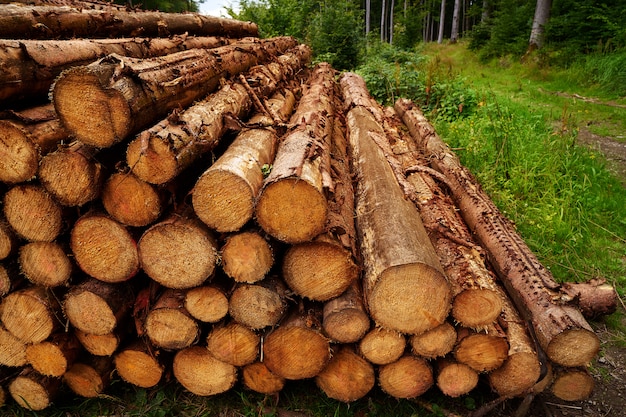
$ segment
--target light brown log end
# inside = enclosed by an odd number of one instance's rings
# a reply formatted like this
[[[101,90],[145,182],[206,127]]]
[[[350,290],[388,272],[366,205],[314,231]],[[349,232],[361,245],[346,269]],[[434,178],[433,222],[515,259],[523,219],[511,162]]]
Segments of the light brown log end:
[[[455,329],[450,323],[446,322],[443,324],[421,334],[417,335],[412,335],[409,339],[413,353],[428,359],[431,359],[444,356],[452,351],[457,340],[457,334]]]
[[[194,210],[200,219],[211,228],[221,232],[234,232],[243,227],[253,217],[255,195],[249,184],[241,177],[226,170],[216,170],[206,171],[198,180],[193,190],[192,199]]]
[[[6,295],[11,291],[12,283],[11,277],[8,271],[4,266],[5,265],[0,265],[0,297],[4,297]]]
[[[365,358],[374,364],[381,365],[392,363],[399,359],[405,351],[406,341],[405,336],[396,331],[382,328],[375,328],[365,335],[359,344],[359,351]]]
[[[187,291],[185,297],[184,306],[191,316],[202,322],[213,323],[218,322],[227,315],[229,306],[228,299],[223,291],[216,287],[210,286],[200,286]]]
[[[325,394],[329,397],[345,403],[349,403],[357,400],[363,397],[374,387],[375,381],[375,375],[373,365],[354,352],[352,349],[346,348],[334,353],[330,361],[327,365],[315,378],[315,382]]]
[[[454,352],[454,356],[458,362],[464,363],[479,372],[486,372],[494,370],[502,366],[508,356],[509,347],[505,338],[494,335],[479,333],[474,333],[463,338],[457,345]]]
[[[229,305],[229,313],[236,321],[245,325],[253,329],[260,329],[277,324],[284,314],[286,309],[286,303],[279,293],[263,286],[255,284],[244,284],[237,287],[231,295]]]
[[[151,184],[164,184],[176,177],[179,169],[176,155],[168,145],[167,141],[152,137],[148,131],[144,131],[134,140],[128,145],[126,159],[128,165],[133,173],[140,179]]]
[[[103,376],[93,367],[84,363],[75,363],[70,368],[63,376],[63,380],[68,387],[77,395],[87,398],[95,398],[103,393],[107,383],[103,378]]]
[[[580,328],[576,328],[564,331],[554,337],[550,342],[546,350],[546,353],[552,362],[562,366],[571,367],[584,366],[591,362],[599,352],[600,346],[600,341],[597,335],[593,331]]]
[[[486,326],[495,322],[502,310],[502,300],[497,292],[487,289],[466,289],[453,298],[451,314],[456,321],[464,327],[476,329]]]
[[[501,367],[489,373],[488,376],[489,382],[493,390],[503,397],[508,397],[520,395],[526,392],[536,384],[541,374],[541,367],[537,355],[529,352],[521,352],[510,355]]]
[[[60,343],[51,341],[50,340],[28,345],[26,349],[26,356],[27,360],[34,369],[42,375],[53,377],[61,377],[74,362],[79,352],[80,346],[77,341],[73,336]],[[61,334],[65,336],[68,334]]]
[[[58,323],[53,310],[51,303],[47,298],[48,296],[42,288],[38,287],[31,287],[26,289],[10,293],[3,299],[1,316],[2,322],[8,331],[22,341],[26,343],[38,343],[43,341],[50,336]]]
[[[170,350],[177,350],[185,348],[193,344],[197,339],[199,332],[199,326],[192,318],[177,309],[167,308],[158,308],[150,312],[147,317],[145,324],[145,330],[148,337],[155,346]]]
[[[242,370],[242,380],[244,385],[253,391],[264,394],[270,395],[275,394],[282,390],[285,384],[285,379],[271,372],[263,362],[254,362],[254,363],[244,366]]]
[[[2,120],[0,123],[0,137],[2,137],[2,141],[0,141],[0,182],[13,184],[26,181],[34,177],[37,172],[39,161],[39,151],[35,145],[24,131],[14,124],[10,122]]]
[[[454,362],[450,362],[443,365],[439,365],[439,367],[436,379],[436,384],[443,394],[453,398],[459,397],[468,393],[476,387],[478,383],[479,377],[478,373],[470,367],[464,364]]]
[[[253,283],[260,281],[264,278],[274,264],[274,259],[272,249],[269,244],[260,234],[252,232],[245,232],[231,235],[221,249],[222,257],[222,265],[224,272],[236,282]]]
[[[226,391],[233,387],[237,379],[237,367],[218,360],[204,347],[196,346],[192,346],[178,352],[175,356],[173,362],[173,372],[175,377],[181,384],[186,389],[192,393],[201,396],[209,396],[218,394]]]
[[[26,276],[28,280],[37,285],[41,285],[45,287],[54,287],[63,285],[69,281],[72,270],[72,263],[65,252],[58,243],[52,242],[31,242],[21,247],[19,253],[19,262],[22,273]]]
[[[35,185],[17,185],[7,191],[4,197],[4,213],[7,221],[16,233],[27,240],[32,241],[53,241],[59,234],[63,223],[61,209],[60,205],[45,191],[43,187]]]
[[[95,356],[112,356],[118,347],[120,342],[119,336],[114,332],[102,335],[96,335],[84,332],[78,329],[75,329],[75,334],[81,344],[85,349],[88,352]]]
[[[370,327],[370,318],[364,310],[355,308],[341,310],[330,314],[324,314],[323,327],[326,334],[331,340],[337,343],[355,343],[362,339]]]
[[[426,360],[410,355],[406,355],[392,363],[381,366],[379,370],[379,383],[383,391],[396,398],[407,399],[418,397],[427,391],[434,383],[434,379],[432,369]]]
[[[226,325],[214,328],[209,334],[207,338],[207,348],[216,359],[239,367],[252,363],[257,359],[259,353],[260,337],[253,331],[244,325],[234,322],[232,322]]]
[[[72,288],[66,296],[63,306],[65,315],[74,327],[86,333],[97,335],[111,334],[118,324],[118,318],[122,318],[129,307],[128,292],[118,284],[114,285],[95,280],[88,280]]]
[[[351,252],[340,245],[327,242],[315,241],[295,245],[288,249],[284,257],[282,270],[285,281],[292,290],[299,295],[317,301],[326,301],[342,294],[358,277],[359,269],[353,260]]]
[[[105,88],[101,83],[97,75],[89,67],[76,67],[62,74],[55,83],[52,90],[52,98],[57,115],[71,135],[82,143],[101,148],[109,147],[120,141],[129,134],[129,128],[132,124],[132,115],[128,104],[122,95],[118,90]]]
[[[377,325],[409,334],[418,334],[442,324],[445,320],[450,309],[451,297],[450,287],[443,275],[436,269],[421,263],[411,263],[388,268],[381,273],[374,286],[367,294],[366,298],[370,313]]]
[[[123,349],[116,355],[114,360],[116,371],[123,380],[138,387],[147,388],[153,387],[158,384],[161,379],[164,369],[157,359],[148,352],[137,349]]]
[[[7,222],[2,219],[0,222],[0,260],[4,259],[12,255],[14,251],[18,245],[18,242],[13,232],[9,226]]]
[[[18,367],[26,365],[28,363],[26,357],[26,344],[1,326],[0,328],[0,365],[11,367]]]
[[[279,240],[292,244],[309,241],[323,232],[328,210],[327,200],[318,189],[307,182],[296,178],[287,178],[270,184],[264,188],[258,200],[255,212],[257,221],[266,232]]]
[[[103,188],[101,199],[105,209],[112,218],[125,225],[137,227],[146,226],[156,221],[163,211],[163,207],[162,200],[157,190],[151,185],[139,179],[131,173],[115,173],[110,176]]]
[[[594,390],[595,382],[593,378],[586,369],[570,368],[572,369],[566,369],[555,372],[554,380],[551,389],[552,393],[558,398],[565,401],[580,401],[589,398]]]
[[[19,406],[28,410],[39,411],[45,409],[51,405],[54,397],[58,391],[59,383],[59,379],[44,377],[31,370],[33,368],[28,368],[9,383],[8,388],[9,393]]]

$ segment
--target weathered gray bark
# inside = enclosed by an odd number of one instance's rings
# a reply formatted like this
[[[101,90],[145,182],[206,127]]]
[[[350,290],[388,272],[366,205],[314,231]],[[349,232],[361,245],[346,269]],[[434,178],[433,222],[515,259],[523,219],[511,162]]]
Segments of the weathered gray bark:
[[[550,17],[550,15],[552,0],[537,0],[535,12],[529,41],[529,50],[539,49],[543,46],[544,40],[545,25],[546,25]]]

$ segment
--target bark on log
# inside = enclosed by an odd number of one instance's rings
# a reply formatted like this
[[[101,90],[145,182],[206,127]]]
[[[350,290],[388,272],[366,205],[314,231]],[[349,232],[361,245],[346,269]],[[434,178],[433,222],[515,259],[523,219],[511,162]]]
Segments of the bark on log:
[[[33,184],[22,184],[12,187],[4,196],[4,214],[7,221],[14,231],[21,237],[30,241],[44,241],[51,242],[60,234],[62,226],[62,213],[60,205],[48,194],[42,186]]]
[[[450,397],[455,398],[468,393],[477,386],[479,378],[478,372],[465,364],[459,363],[449,359],[442,359],[437,362],[437,369],[436,384],[442,393]]]
[[[43,341],[49,337],[59,325],[60,307],[54,295],[48,290],[43,287],[37,286],[32,286],[21,290],[10,293],[2,300],[2,309],[0,316],[5,327],[9,332],[25,343],[38,343]]]
[[[292,311],[288,317],[281,322],[280,326],[272,331],[264,338],[263,351],[263,360],[267,367],[275,374],[289,380],[296,380],[314,377],[320,373],[330,360],[330,345],[328,340],[321,332],[321,312],[312,306],[308,310],[299,308]]]
[[[145,323],[145,333],[153,344],[158,347],[168,350],[177,350],[185,348],[192,345],[198,339],[200,330],[198,324],[184,308],[184,302],[185,292],[180,290],[166,289],[159,297],[147,316]]]
[[[315,381],[318,386],[328,397],[345,403],[349,403],[362,398],[374,387],[375,381],[375,374],[373,365],[357,354],[352,347],[347,345],[339,347],[337,351],[332,353],[332,358],[323,370],[315,377]]]
[[[94,157],[96,150],[77,142],[73,142],[67,146],[48,154],[41,159],[38,173],[38,177],[41,183],[52,196],[60,203],[65,206],[81,206],[99,197],[104,177],[103,167]]]
[[[309,81],[308,90],[304,92],[297,109],[290,121],[294,128],[281,138],[271,172],[265,180],[255,208],[256,220],[266,232],[279,240],[292,244],[309,241],[324,231],[328,213],[326,189],[332,189],[332,182],[330,178],[330,143],[333,131],[334,104],[334,70],[327,63],[316,67]]]
[[[448,178],[453,196],[466,222],[486,251],[489,259],[519,311],[532,326],[539,343],[553,362],[565,366],[581,366],[591,361],[598,352],[600,345],[599,340],[580,312],[573,306],[553,301],[558,295],[559,286],[554,280],[550,272],[539,261],[516,231],[511,223],[501,213],[480,187],[475,179],[441,139],[437,136],[432,127],[418,110],[407,100],[398,100],[395,107],[419,146],[424,150],[432,165]]]
[[[234,234],[229,236],[221,249],[221,259],[222,267],[225,273],[236,282],[247,283],[255,283],[264,279],[274,263],[274,258],[272,249],[268,241],[260,234],[254,231],[245,231],[245,232]]]
[[[380,365],[388,364],[394,362],[400,358],[405,351],[406,343],[405,336],[396,331],[383,328],[374,328],[363,337],[359,344],[359,350],[360,354],[373,364]]]
[[[81,362],[74,363],[68,371],[63,376],[63,380],[68,387],[76,394],[87,398],[96,398],[103,394],[110,381],[112,366],[112,362],[110,357],[93,357]]]
[[[118,348],[120,343],[120,336],[117,330],[107,334],[99,335],[84,332],[78,329],[74,329],[74,332],[77,338],[86,351],[95,356],[112,356]]]
[[[576,304],[586,318],[593,319],[603,315],[608,315],[614,313],[617,308],[617,301],[618,295],[614,287],[609,284],[604,280],[593,279],[587,282],[575,283],[566,282],[562,284],[561,291],[568,295]]]
[[[33,368],[42,375],[53,377],[60,377],[74,364],[82,350],[79,342],[73,334],[64,332],[54,334],[47,340],[41,342],[28,345],[26,349],[26,359]]]
[[[156,386],[162,378],[165,368],[159,356],[159,352],[152,348],[149,344],[142,340],[137,340],[124,347],[115,355],[114,362],[116,371],[123,380],[133,385],[144,388],[148,388]]]
[[[237,380],[237,367],[218,360],[204,347],[198,346],[192,346],[178,352],[175,356],[173,362],[173,372],[175,377],[182,386],[194,394],[201,396],[212,396],[227,391],[233,387]]]
[[[445,356],[452,351],[457,341],[457,333],[454,327],[449,322],[444,322],[443,324],[418,335],[411,335],[409,341],[413,353],[427,359],[432,359]]]
[[[259,393],[269,395],[276,394],[282,390],[285,384],[285,379],[271,372],[263,362],[255,362],[242,368],[242,381],[245,387]]]
[[[189,37],[185,35],[178,35],[168,38],[133,38],[99,39],[43,40],[0,40],[0,65],[4,71],[0,72],[0,102],[32,101],[45,98],[55,78],[64,70],[73,66],[86,65],[111,53],[136,58],[146,58],[165,55],[184,50],[199,48],[209,49],[225,45],[230,42],[225,38],[215,37]]]
[[[209,323],[215,323],[219,321],[227,315],[229,306],[228,299],[224,291],[216,286],[212,285],[206,285],[193,288],[188,290],[185,295],[184,304],[185,308],[193,318],[199,321]]]
[[[128,226],[139,227],[146,226],[156,221],[165,209],[165,194],[154,186],[139,179],[130,172],[118,172],[111,175],[105,183],[101,195],[101,200],[106,211],[112,218],[121,223]]]
[[[26,344],[2,326],[0,326],[0,365],[7,367],[21,367],[27,365],[26,352]]]
[[[355,343],[361,340],[370,328],[370,319],[364,306],[362,292],[359,282],[353,282],[347,290],[340,296],[330,300],[325,303],[323,309],[323,326],[324,332],[333,342],[340,343]]]
[[[552,393],[558,398],[565,401],[579,401],[588,399],[591,395],[595,386],[595,380],[586,368],[561,368],[554,370],[554,379],[550,388]]]
[[[497,369],[503,365],[508,356],[509,348],[506,338],[499,326],[491,325],[485,328],[484,332],[476,332],[470,329],[460,328],[457,331],[459,337],[459,341],[454,350],[454,357],[458,362],[466,364],[478,372],[488,372]]]
[[[426,360],[409,354],[406,354],[396,361],[390,364],[382,365],[379,369],[378,379],[382,390],[388,394],[396,398],[407,399],[418,397],[427,391],[434,383],[434,379],[432,369]]]
[[[241,131],[230,146],[211,167],[201,175],[194,187],[192,196],[194,209],[200,219],[210,227],[220,232],[231,232],[241,229],[253,216],[256,198],[263,183],[265,169],[271,166],[275,156],[277,141],[277,133],[271,126],[272,121],[264,113],[257,113],[248,122],[251,127]],[[287,89],[284,95],[277,93],[267,106],[277,111],[281,119],[285,121],[289,118],[295,105],[295,96]],[[303,55],[302,64],[308,61]]]
[[[19,406],[32,411],[39,411],[49,407],[58,393],[61,382],[59,378],[46,377],[39,374],[31,368],[27,367],[14,379],[8,384],[8,391]]]
[[[62,246],[56,242],[31,242],[21,247],[19,251],[19,263],[21,271],[28,280],[34,284],[46,287],[55,287],[67,284],[73,270],[73,265]]]
[[[74,137],[85,144],[101,148],[109,147],[165,116],[171,110],[185,107],[214,90],[223,76],[235,74],[245,70],[261,61],[265,61],[276,51],[281,52],[295,44],[295,39],[285,37],[253,41],[211,49],[195,49],[174,53],[161,57],[142,59],[129,58],[112,54],[87,66],[75,67],[65,71],[57,79],[52,88],[52,99],[59,118]]]
[[[30,6],[11,4],[0,7],[0,38],[11,39],[29,38],[34,39],[55,37],[60,38],[91,37],[121,37],[125,36],[166,37],[170,35],[187,33],[202,36],[217,36],[221,35],[235,37],[258,36],[258,26],[254,23],[191,13],[166,13],[155,11],[131,11],[110,9],[106,10],[85,9],[76,7]]]
[[[380,326],[411,334],[418,334],[443,323],[449,312],[451,299],[450,287],[445,277],[434,249],[427,235],[415,206],[406,199],[384,154],[372,137],[376,135],[384,137],[385,133],[369,109],[360,105],[349,109],[347,119],[352,155],[357,175],[356,208],[356,222],[364,268],[364,288],[365,300],[372,318]],[[343,75],[340,81],[344,94],[344,101],[348,104],[354,101],[348,94],[369,97],[361,77],[354,75]],[[361,89],[355,88],[359,84],[363,85]]]
[[[246,326],[233,321],[227,324],[214,327],[209,333],[207,337],[207,348],[212,355],[217,359],[235,366],[240,367],[253,363],[259,357],[260,336]]]
[[[251,328],[256,330],[276,325],[284,315],[287,307],[286,297],[287,293],[284,283],[276,277],[270,277],[255,284],[241,284],[237,286],[230,296],[229,305],[229,313],[234,320]]]
[[[176,289],[185,289],[195,287],[200,285],[213,275],[217,261],[217,244],[211,232],[196,218],[176,214],[163,221],[154,225],[144,232],[138,243],[139,255],[143,271],[155,281],[166,287]]]
[[[65,315],[74,327],[86,333],[98,335],[107,335],[114,331],[130,311],[133,302],[132,295],[128,287],[122,284],[110,284],[94,279],[88,279],[72,287],[66,296],[63,304]]]
[[[101,281],[109,283],[117,283],[127,281],[139,271],[139,256],[135,240],[126,228],[105,214],[95,212],[88,213],[77,220],[71,230],[70,243],[71,249],[77,264],[88,275]]]

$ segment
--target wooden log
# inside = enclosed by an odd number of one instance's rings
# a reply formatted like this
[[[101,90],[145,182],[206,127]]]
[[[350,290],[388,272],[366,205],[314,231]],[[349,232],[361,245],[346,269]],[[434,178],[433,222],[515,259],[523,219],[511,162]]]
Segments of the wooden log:
[[[359,341],[363,338],[370,328],[370,319],[363,303],[362,291],[359,282],[353,282],[343,294],[326,302],[323,308],[323,321],[322,323],[324,332],[333,342],[340,343],[355,343]]]
[[[349,403],[362,398],[369,393],[374,386],[375,382],[375,374],[373,365],[364,359],[356,353],[353,347],[346,345],[340,347],[332,353],[332,358],[323,370],[315,377],[315,381],[318,386],[328,397],[345,403]]]
[[[220,232],[231,232],[241,229],[253,216],[256,198],[261,188],[264,177],[264,167],[268,168],[273,162],[277,144],[277,132],[270,126],[272,122],[266,114],[258,113],[251,117],[248,124],[253,126],[258,123],[258,128],[252,127],[241,131],[218,160],[206,171],[202,174],[196,183],[192,192],[192,203],[197,216],[210,227]],[[281,118],[288,119],[295,105],[295,96],[287,89],[285,95],[277,94],[268,102],[268,107],[277,111]],[[302,64],[308,61],[302,57]],[[299,51],[306,51],[300,46]]]
[[[97,335],[106,335],[112,333],[130,311],[132,304],[132,295],[128,287],[122,284],[112,284],[89,278],[71,287],[64,300],[63,306],[65,314],[72,326],[86,333]]]
[[[495,370],[502,366],[508,356],[509,348],[505,335],[499,326],[492,325],[486,327],[484,331],[476,332],[470,329],[462,328],[457,329],[459,340],[454,350],[454,357],[458,362],[466,364],[478,372],[486,372]]]
[[[279,393],[283,388],[285,384],[285,379],[271,372],[263,362],[254,362],[243,367],[242,372],[242,381],[245,387],[251,390],[262,394],[271,395]]]
[[[126,382],[142,388],[150,388],[156,386],[162,378],[165,368],[159,355],[160,353],[143,340],[137,340],[124,347],[115,355],[114,360],[115,368],[120,377]]]
[[[26,358],[30,365],[36,371],[42,375],[52,377],[60,377],[74,364],[82,350],[79,342],[73,334],[63,332],[53,334],[49,339],[38,343],[31,344],[26,347]]]
[[[377,327],[368,332],[359,343],[359,350],[360,354],[373,364],[380,365],[388,364],[396,361],[403,355],[406,345],[406,339],[404,335],[394,330]]]
[[[276,325],[283,317],[287,309],[286,296],[286,288],[283,282],[276,277],[269,277],[263,281],[253,284],[241,284],[237,286],[230,296],[229,305],[229,313],[234,320],[255,330],[262,329],[267,327]]]
[[[150,310],[145,321],[145,332],[149,339],[155,346],[168,350],[177,350],[185,348],[195,343],[198,339],[200,330],[198,324],[184,308],[184,302],[185,292],[180,290],[166,289],[158,298]]]
[[[379,369],[378,379],[382,390],[386,393],[396,398],[408,399],[418,397],[427,391],[434,383],[434,379],[432,369],[426,360],[412,355],[406,354],[396,361],[390,364],[382,365]]]
[[[328,213],[328,205],[325,188],[332,188],[330,176],[330,142],[333,130],[334,70],[326,64],[317,66],[311,77],[307,91],[305,91],[290,121],[295,126],[281,139],[271,172],[265,180],[255,208],[255,215],[258,223],[266,232],[279,240],[292,244],[309,241],[324,231]]]
[[[280,326],[265,336],[263,347],[263,360],[268,369],[277,375],[289,380],[296,380],[314,377],[320,373],[330,360],[330,345],[328,340],[321,332],[321,312],[311,306],[311,308],[294,309],[289,316],[281,322]]]
[[[577,308],[553,301],[559,298],[559,286],[548,269],[544,267],[516,231],[511,222],[506,219],[480,187],[475,179],[439,137],[423,116],[408,100],[397,100],[395,107],[419,146],[423,149],[433,166],[447,177],[453,197],[468,225],[487,252],[488,258],[520,313],[532,326],[540,345],[554,363],[570,367],[581,366],[591,361],[598,352],[600,346],[599,339]]]
[[[106,181],[103,187],[101,197],[102,204],[109,215],[117,221],[127,226],[138,227],[146,226],[156,221],[161,215],[165,208],[165,194],[154,186],[139,179],[130,172],[118,172],[112,174]]]
[[[8,384],[8,391],[17,404],[23,408],[33,411],[39,411],[45,409],[50,406],[58,393],[61,382],[59,378],[46,377],[39,374],[31,368],[27,367],[14,379]]]
[[[137,36],[154,37],[185,33],[202,36],[229,36],[233,37],[258,36],[258,26],[254,23],[191,13],[166,13],[155,11],[138,11],[116,10],[111,7],[107,10],[87,9],[76,7],[30,6],[10,4],[0,8],[0,38],[11,39],[19,39],[28,38],[35,39],[55,37],[60,38],[89,37],[110,37]]]
[[[347,123],[351,148],[351,155],[357,175],[356,206],[356,221],[364,270],[364,296],[371,316],[377,325],[409,334],[419,334],[443,323],[450,309],[451,291],[436,254],[414,205],[406,199],[384,154],[371,136],[379,135],[384,138],[384,130],[367,107],[355,106],[347,113]],[[356,88],[354,84],[364,84],[359,76],[343,75],[340,81],[347,105],[355,100],[347,94],[369,97],[366,89]]]
[[[61,231],[62,225],[62,213],[60,205],[48,194],[42,186],[34,184],[21,184],[15,186],[8,190],[4,196],[4,214],[7,221],[18,236],[30,241],[52,241],[58,236]]]
[[[191,316],[200,322],[215,323],[221,320],[228,314],[229,304],[226,294],[222,289],[214,285],[204,285],[186,290],[184,302],[184,306]]]
[[[163,184],[171,180],[205,153],[215,148],[223,135],[228,129],[230,120],[246,116],[254,103],[249,90],[248,77],[258,85],[256,94],[272,94],[286,78],[305,63],[303,54],[311,51],[306,47],[295,48],[293,53],[286,54],[279,64],[271,64],[256,66],[251,69],[245,78],[224,85],[216,92],[174,117],[170,117],[158,123],[149,129],[142,132],[129,145],[127,151],[127,163],[138,177],[150,183]],[[242,65],[240,71],[247,70]]]
[[[76,394],[82,397],[91,398],[96,398],[101,396],[108,385],[110,381],[113,365],[110,357],[92,357],[80,362],[74,363],[63,376],[63,382]]]
[[[12,334],[25,343],[36,343],[41,342],[48,338],[60,324],[58,320],[60,309],[56,297],[48,290],[40,286],[31,286],[8,294],[2,301],[2,309],[0,316],[5,327]]]
[[[255,231],[245,231],[228,236],[224,244],[221,249],[221,258],[222,268],[226,274],[236,282],[247,283],[255,283],[264,279],[270,270],[274,263],[274,258],[272,248],[269,243],[262,235]]]
[[[554,379],[550,388],[551,392],[558,398],[565,401],[579,401],[588,399],[591,395],[595,386],[595,380],[586,368],[561,368],[555,370]]]
[[[11,290],[13,286],[12,280],[8,269],[4,265],[0,264],[0,297],[3,297],[8,294]]]
[[[135,240],[128,230],[122,225],[104,214],[96,212],[89,212],[77,220],[72,227],[70,239],[70,246],[76,262],[82,271],[94,278],[107,283],[120,283],[128,280],[139,271],[139,256]]]
[[[173,109],[186,107],[215,89],[221,77],[238,73],[268,58],[275,49],[281,51],[296,44],[294,38],[273,38],[224,46],[213,49],[193,49],[153,58],[139,59],[124,57],[112,54],[87,66],[75,67],[65,71],[58,77],[52,89],[52,99],[59,118],[72,136],[85,144],[101,148],[109,147],[167,115]],[[83,97],[91,97],[88,102]]]
[[[144,232],[138,243],[139,258],[144,272],[155,281],[166,287],[176,289],[185,289],[195,287],[200,285],[213,275],[218,258],[217,251],[217,244],[211,232],[196,218],[182,214],[174,214],[167,219],[152,226]]]
[[[0,365],[7,367],[22,367],[28,364],[26,357],[26,344],[2,326],[0,326]]]
[[[52,196],[60,203],[65,206],[81,206],[99,197],[104,179],[104,174],[102,166],[94,157],[96,149],[84,145],[79,142],[72,142],[71,144],[48,154],[41,159],[38,173],[38,177],[41,183]]]
[[[445,356],[453,350],[457,340],[457,333],[455,328],[448,322],[444,322],[443,324],[421,334],[417,335],[412,335],[408,338],[413,353],[427,359],[433,359]]]
[[[260,336],[246,326],[233,321],[227,324],[214,327],[209,333],[207,337],[207,348],[214,357],[219,360],[235,366],[240,367],[250,364],[256,361],[259,355],[260,340]]]
[[[3,260],[11,256],[16,250],[19,245],[15,234],[6,221],[0,215],[0,260]]]
[[[20,268],[25,277],[31,282],[36,285],[40,285],[44,287],[55,287],[67,284],[71,276],[73,269],[73,265],[66,252],[60,244],[56,242],[31,242],[22,246],[19,251],[19,262]]]
[[[479,379],[478,372],[469,366],[450,359],[441,359],[437,361],[437,366],[436,384],[443,394],[453,398],[456,398],[469,393],[477,386]]]
[[[74,329],[74,333],[79,341],[86,351],[95,356],[112,356],[118,348],[120,343],[120,336],[117,331],[101,335],[97,335],[84,332],[78,329]]]
[[[138,58],[145,58],[164,55],[193,48],[213,48],[227,44],[227,38],[213,37],[188,37],[184,35],[177,35],[167,38],[126,38],[108,39],[32,40],[0,40],[0,60],[5,63],[4,70],[0,76],[0,100],[6,103],[10,102],[41,99],[45,98],[54,80],[63,70],[73,66],[86,65],[111,53]]]
[[[212,396],[227,391],[233,387],[237,380],[237,367],[218,360],[204,347],[198,346],[193,346],[176,352],[173,362],[173,372],[175,377],[182,386],[192,393],[201,396]]]
[[[567,282],[562,284],[561,289],[579,308],[584,316],[589,319],[599,318],[599,316],[611,314],[616,311],[618,295],[614,287],[608,283],[603,279],[593,279],[587,282],[573,283]],[[564,295],[562,298],[568,299]]]

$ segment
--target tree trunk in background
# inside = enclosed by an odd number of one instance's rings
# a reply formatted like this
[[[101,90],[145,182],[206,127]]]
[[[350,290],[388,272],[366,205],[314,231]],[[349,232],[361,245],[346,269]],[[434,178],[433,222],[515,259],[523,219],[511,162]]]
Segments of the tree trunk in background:
[[[452,22],[451,36],[450,40],[452,44],[458,41],[459,35],[460,16],[460,12],[461,0],[455,0],[454,5],[453,17]]]
[[[552,4],[552,0],[537,0],[531,31],[529,42],[529,52],[535,49],[539,49],[543,46],[545,27],[550,17],[550,13]]]
[[[445,6],[446,0],[442,0],[441,2],[440,17],[439,22],[438,41],[436,41],[440,44],[443,43],[444,34],[445,22]]]

